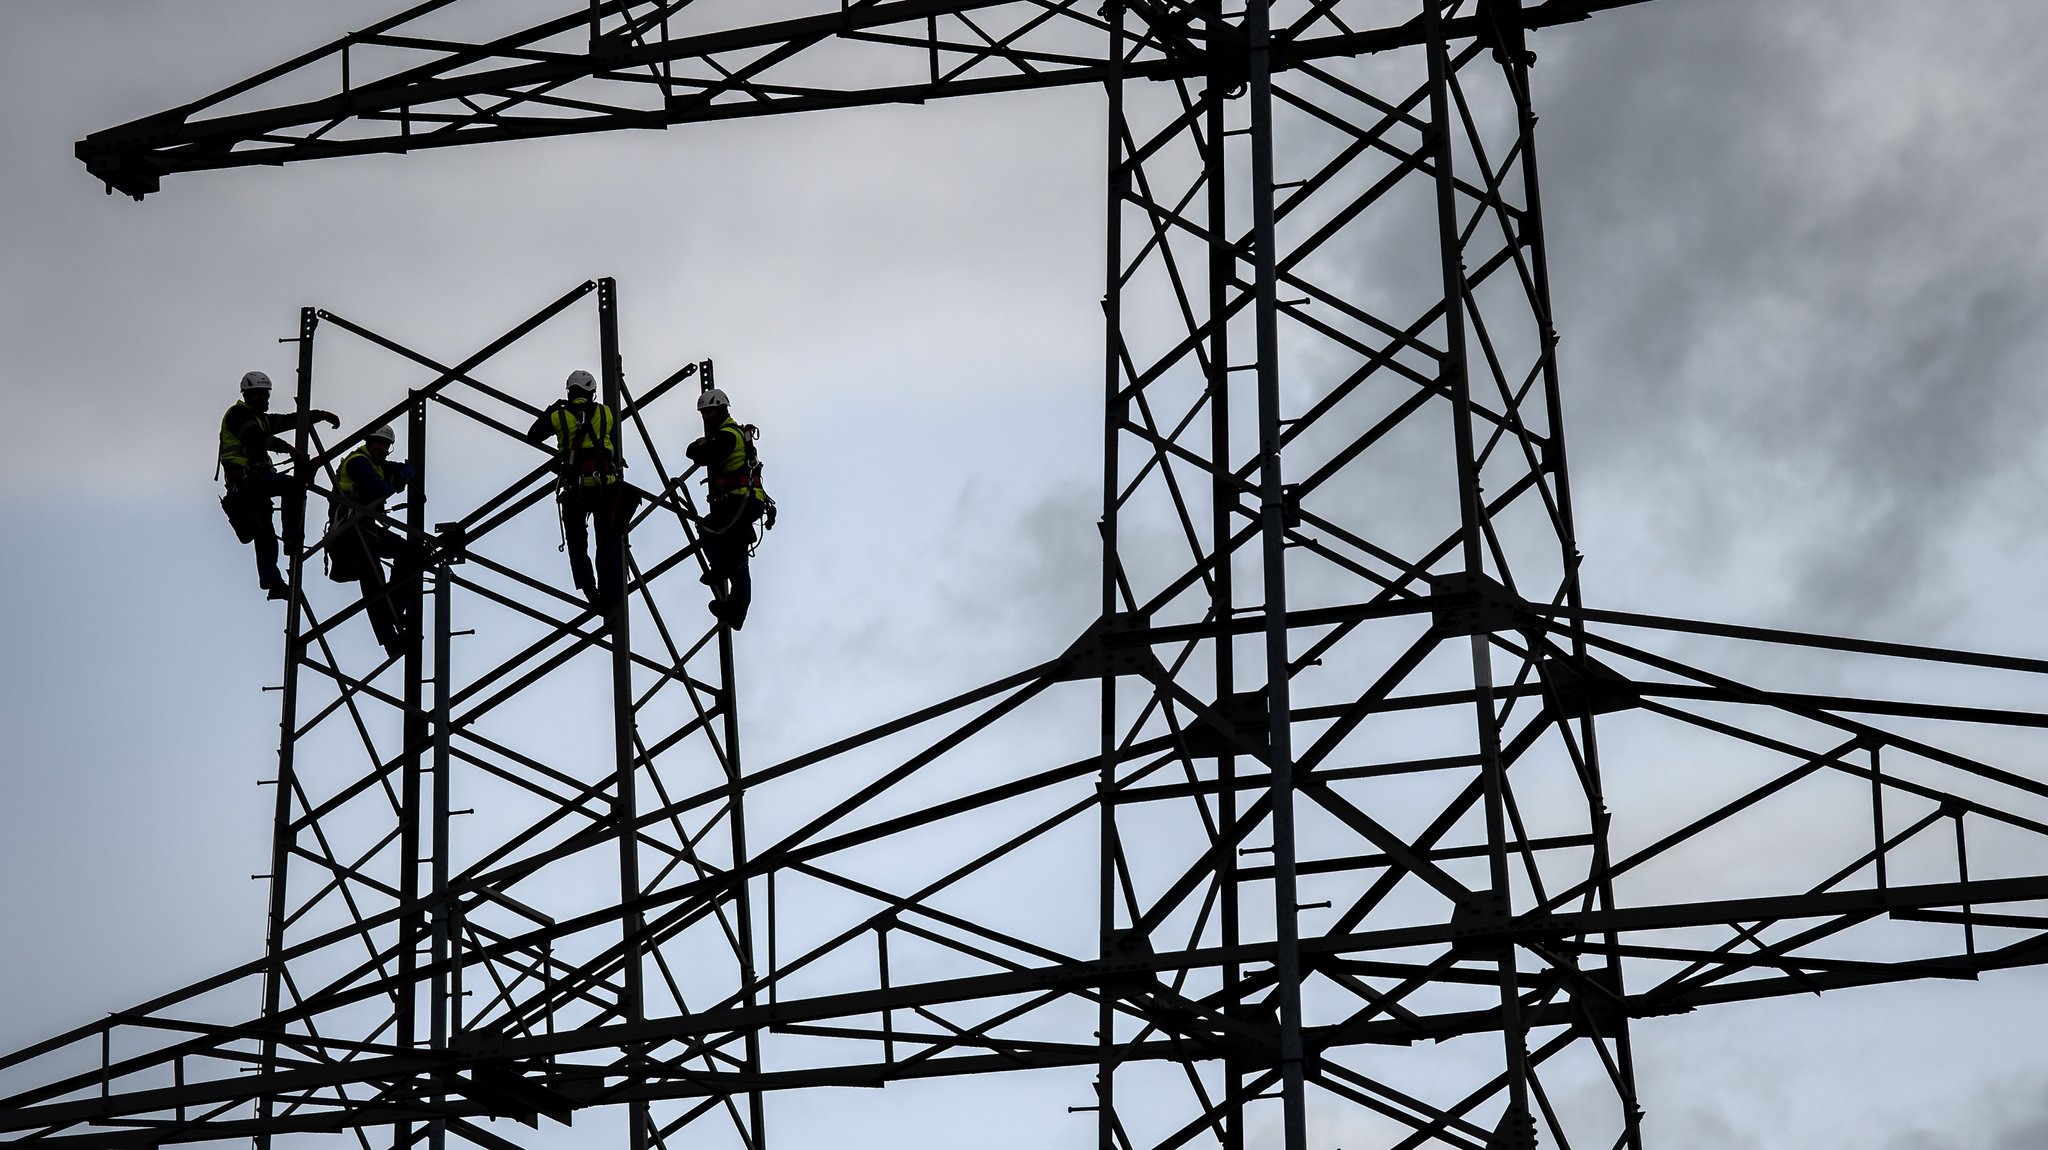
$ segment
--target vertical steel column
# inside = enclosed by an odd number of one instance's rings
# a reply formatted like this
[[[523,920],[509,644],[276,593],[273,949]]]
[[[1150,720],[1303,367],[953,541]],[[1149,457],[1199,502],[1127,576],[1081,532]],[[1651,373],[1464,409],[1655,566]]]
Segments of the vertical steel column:
[[[630,1023],[644,1018],[644,996],[641,963],[645,915],[635,906],[641,895],[637,842],[635,718],[630,651],[630,551],[621,522],[620,594],[606,605],[606,629],[612,656],[615,763],[612,819],[618,835],[621,904],[630,908],[622,916],[621,1020]],[[602,401],[614,412],[620,411],[622,374],[618,329],[616,281],[609,277],[598,280]],[[649,1111],[645,1101],[631,1104],[629,1150],[645,1150],[648,1143]],[[624,1052],[629,1062],[636,1052]]]
[[[409,910],[398,919],[397,1044],[408,1049],[418,1045],[419,963],[422,936],[427,934],[418,919],[420,866],[424,865],[422,813],[422,759],[429,751],[429,729],[424,704],[426,670],[421,626],[425,564],[410,559],[424,551],[426,516],[426,398],[414,392],[407,407],[407,460],[416,471],[408,490],[402,549],[394,564],[408,568],[402,585],[395,580],[386,588],[399,619],[405,647],[403,658],[403,764],[401,774],[399,904]],[[406,1121],[395,1126],[396,1147],[410,1146],[415,1136],[412,1123]]]
[[[1109,26],[1109,75],[1106,80],[1105,328],[1104,357],[1105,402],[1102,516],[1099,526],[1103,546],[1100,597],[1100,625],[1106,627],[1118,610],[1117,592],[1120,570],[1118,524],[1119,438],[1125,410],[1122,392],[1122,216],[1128,195],[1130,171],[1123,148],[1126,132],[1122,61],[1125,50],[1125,10],[1122,0],[1108,0],[1102,13]],[[1122,856],[1115,805],[1117,708],[1115,675],[1105,670],[1099,688],[1100,731],[1097,807],[1100,820],[1098,890],[1099,953],[1107,960],[1117,948],[1116,879]],[[1097,1038],[1099,1051],[1096,1106],[1098,1150],[1117,1150],[1114,1076],[1118,1062],[1114,997],[1105,993],[1098,997]]]
[[[1529,58],[1505,58],[1502,62],[1516,107],[1526,208],[1519,236],[1529,254],[1540,335],[1548,437],[1544,463],[1555,491],[1566,604],[1572,609],[1570,625],[1573,656],[1582,666],[1589,653],[1582,611],[1583,599],[1556,352],[1558,340],[1548,277],[1547,253],[1535,136],[1536,118],[1530,93]],[[1589,791],[1588,799],[1592,838],[1592,873],[1596,877],[1601,910],[1610,912],[1616,908],[1608,837],[1609,815],[1605,804],[1595,721],[1590,709],[1577,722]],[[1618,1012],[1612,1024],[1621,1093],[1626,1143],[1630,1150],[1643,1150],[1629,1020]],[[1609,990],[1622,999],[1626,992],[1617,932],[1609,931],[1604,937],[1607,948],[1605,971]],[[1518,3],[1506,6],[1511,14],[1519,16]]]
[[[1229,288],[1235,274],[1237,253],[1228,238],[1226,90],[1221,67],[1212,68],[1205,94],[1202,148],[1208,228],[1208,402],[1210,407],[1211,529],[1214,566],[1210,582],[1212,619],[1226,625],[1234,616],[1233,552],[1230,545],[1232,513],[1238,503],[1230,440],[1230,393]],[[1242,941],[1237,850],[1233,847],[1218,855],[1220,944],[1232,949]],[[1244,1140],[1242,1086],[1246,1067],[1234,1052],[1224,1058],[1223,1150],[1242,1150]],[[1227,631],[1217,636],[1213,653],[1214,692],[1219,713],[1232,716],[1235,691],[1234,636]],[[1237,824],[1236,755],[1227,740],[1219,740],[1217,827],[1228,830]],[[1239,1003],[1242,968],[1234,959],[1225,963],[1222,973],[1223,1002]],[[1205,13],[1215,36],[1220,36],[1224,18],[1222,0],[1208,0]]]
[[[1286,491],[1282,478],[1273,149],[1270,0],[1249,0],[1245,12],[1250,123],[1256,372],[1259,415],[1260,499],[1269,768],[1272,799],[1276,994],[1279,1010],[1284,1150],[1305,1150],[1306,1130],[1299,949],[1286,581]]]
[[[737,681],[732,629],[721,621],[718,628],[723,704],[722,724],[725,738],[725,768],[728,784],[732,866],[734,873],[743,873],[748,856],[744,811],[745,782],[741,753],[741,735],[737,702]],[[744,879],[734,893],[743,999],[748,1008],[757,1005],[759,996],[758,975],[755,963],[750,887]],[[754,1090],[747,1095],[752,1142],[748,1150],[765,1150],[765,1109],[762,1091]],[[749,1030],[745,1038],[745,1058],[748,1074],[758,1076],[761,1071],[759,1030]]]
[[[430,1049],[438,1053],[448,1050],[452,1009],[449,963],[451,959],[449,890],[450,868],[450,772],[451,628],[452,574],[447,565],[453,561],[446,550],[440,550],[435,564],[434,601],[432,748],[433,799],[431,915]],[[437,1120],[429,1123],[429,1150],[445,1150],[446,1122]],[[437,542],[447,543],[458,524],[437,525]],[[437,1088],[429,1097],[439,1103],[443,1094]]]
[[[283,985],[283,936],[286,919],[287,871],[292,840],[292,801],[296,788],[295,761],[299,667],[303,659],[303,616],[304,502],[287,497],[283,511],[290,594],[288,604],[276,787],[266,933],[267,967],[264,978],[263,1017],[268,1021],[280,1013]],[[317,308],[301,307],[297,344],[296,409],[310,412],[312,403],[314,337],[318,323]],[[311,433],[310,420],[302,420],[293,438],[301,460],[307,458]],[[261,1065],[266,1075],[275,1070],[276,1039],[268,1036],[263,1040]],[[267,1119],[272,1115],[272,1100],[266,1096],[258,1101],[258,1118]],[[268,1134],[256,1138],[258,1150],[269,1150]],[[300,480],[309,480],[301,463]]]
[[[1457,213],[1452,130],[1450,57],[1439,0],[1423,0],[1423,21],[1427,44],[1430,115],[1429,140],[1434,169],[1445,327],[1445,358],[1441,367],[1451,394],[1460,508],[1460,544],[1465,573],[1476,576],[1484,574],[1484,516],[1473,436],[1465,322],[1466,293],[1461,234]],[[1490,885],[1486,915],[1504,919],[1512,913],[1505,803],[1505,777],[1492,682],[1490,634],[1482,630],[1470,636],[1475,714],[1483,779]],[[1499,1130],[1504,1146],[1532,1145],[1533,1126],[1528,1103],[1526,1029],[1521,1010],[1514,946],[1505,946],[1497,957],[1508,1102]]]

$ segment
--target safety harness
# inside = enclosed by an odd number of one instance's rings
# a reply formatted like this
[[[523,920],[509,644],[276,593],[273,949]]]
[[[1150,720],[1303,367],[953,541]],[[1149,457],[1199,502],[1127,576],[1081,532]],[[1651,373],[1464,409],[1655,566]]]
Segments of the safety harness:
[[[549,419],[558,436],[557,449],[565,465],[561,480],[563,486],[600,487],[616,483],[619,479],[611,437],[616,425],[610,409],[593,401],[586,401],[587,407],[568,401],[557,406]]]
[[[706,481],[714,507],[723,497],[730,510],[722,524],[713,522],[708,516],[701,521],[701,528],[706,534],[721,535],[748,527],[756,517],[764,517],[766,527],[772,528],[776,504],[761,485],[762,465],[754,445],[759,433],[756,426],[738,424],[729,417],[718,430],[733,436],[733,445],[717,469],[707,472]],[[749,549],[749,556],[757,551],[763,536],[757,533]]]
[[[614,523],[620,516],[630,516],[630,504],[623,510],[620,503],[629,493],[619,485],[620,476],[612,441],[617,419],[609,408],[592,399],[580,404],[567,400],[559,402],[550,412],[549,421],[556,433],[558,457],[563,465],[558,476],[558,552],[567,552],[568,516],[583,513],[583,508],[572,512],[568,495],[578,489],[589,495],[608,494],[612,497],[602,507],[594,509],[593,519]],[[602,530],[606,525],[593,523]]]
[[[353,579],[337,576],[335,572],[335,542],[343,537],[344,532],[360,529],[360,524],[366,520],[373,520],[384,512],[383,499],[372,502],[359,498],[359,488],[350,472],[351,464],[358,458],[366,460],[379,478],[389,487],[391,482],[382,465],[369,451],[369,441],[365,440],[342,460],[336,471],[336,498],[329,501],[328,521],[322,549],[324,573],[338,581],[351,582],[362,577],[359,571]]]

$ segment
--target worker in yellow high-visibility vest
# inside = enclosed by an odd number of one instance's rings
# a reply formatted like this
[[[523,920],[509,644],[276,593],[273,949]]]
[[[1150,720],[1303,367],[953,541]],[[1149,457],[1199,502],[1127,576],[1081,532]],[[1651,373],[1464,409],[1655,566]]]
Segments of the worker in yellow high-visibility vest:
[[[225,412],[220,422],[217,461],[227,489],[221,503],[240,542],[253,544],[260,585],[271,600],[288,598],[288,585],[278,569],[278,540],[272,517],[277,496],[285,496],[285,516],[303,516],[304,480],[277,472],[270,455],[275,451],[300,456],[295,447],[275,434],[296,429],[309,419],[339,427],[339,420],[333,413],[320,410],[273,415],[269,411],[272,382],[263,371],[249,371],[239,381],[240,399]]]
[[[576,369],[566,379],[566,396],[541,413],[528,430],[527,440],[543,447],[553,437],[559,478],[558,499],[565,546],[569,554],[573,582],[595,607],[607,608],[619,599],[624,585],[624,540],[632,503],[621,477],[624,463],[616,441],[617,417],[610,407],[596,399],[596,381],[590,372]],[[589,538],[594,525],[596,537],[596,569],[593,577]]]
[[[685,449],[689,458],[705,467],[709,507],[699,523],[699,538],[708,570],[703,580],[713,589],[712,613],[736,631],[743,626],[751,601],[750,554],[757,537],[753,524],[766,517],[765,527],[774,526],[774,504],[762,486],[760,461],[754,447],[755,429],[732,420],[728,396],[717,388],[706,388],[696,402],[705,434]]]

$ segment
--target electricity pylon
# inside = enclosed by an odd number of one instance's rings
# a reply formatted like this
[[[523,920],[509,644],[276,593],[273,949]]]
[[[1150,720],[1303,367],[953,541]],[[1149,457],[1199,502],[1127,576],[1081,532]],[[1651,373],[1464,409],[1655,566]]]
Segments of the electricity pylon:
[[[742,765],[728,634],[678,635],[654,578],[695,560],[687,494],[660,465],[635,532],[631,603],[599,624],[534,576],[481,541],[544,498],[539,470],[433,532],[415,494],[408,529],[434,546],[435,657],[408,651],[396,692],[304,646],[337,618],[295,620],[288,668],[337,683],[320,719],[348,712],[374,768],[337,792],[315,789],[304,702],[288,688],[270,953],[248,967],[0,1061],[42,1083],[9,1097],[0,1130],[47,1145],[133,1146],[321,1132],[516,1145],[475,1120],[625,1106],[634,1148],[687,1139],[763,1147],[780,1092],[1031,1069],[1092,1068],[1097,1147],[1646,1145],[1630,1027],[1707,1005],[2035,965],[2048,945],[2048,785],[2018,767],[2008,732],[2048,725],[2038,713],[1880,697],[1842,687],[1883,664],[2035,677],[2041,661],[1599,610],[1583,594],[1551,308],[1527,35],[1619,2],[1213,1],[818,3],[772,23],[708,4],[600,3],[531,29],[489,32],[484,10],[461,44],[432,2],[199,103],[88,138],[79,153],[109,187],[140,196],[182,171],[1085,83],[1103,86],[1108,108],[1101,603],[1096,624],[1036,665],[779,764]],[[430,375],[407,409],[421,455],[430,406],[512,432],[530,406],[478,376],[405,351]],[[447,671],[459,591],[493,605],[474,642],[521,618],[545,633],[470,682]],[[583,736],[575,748],[526,751],[484,726],[512,701]],[[265,987],[259,1014],[205,1024],[183,1008],[238,978]],[[609,653],[610,716],[551,677],[598,650]],[[367,796],[382,838],[308,845],[323,819]],[[333,95],[250,109],[270,84],[339,74]],[[380,758],[355,711],[375,703],[396,718],[402,750]],[[636,415],[682,372],[633,400],[604,327],[606,389]],[[1753,652],[1800,652],[1804,662],[1758,673]],[[475,841],[448,828],[474,792]],[[295,897],[300,862],[327,884]],[[1827,691],[1801,687],[1825,657]]]

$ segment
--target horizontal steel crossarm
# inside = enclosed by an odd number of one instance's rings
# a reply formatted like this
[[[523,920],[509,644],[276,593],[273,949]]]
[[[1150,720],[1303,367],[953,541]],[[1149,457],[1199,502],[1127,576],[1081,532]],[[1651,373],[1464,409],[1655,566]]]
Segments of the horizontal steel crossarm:
[[[444,1057],[407,1054],[168,1088],[0,1110],[0,1130],[32,1130],[250,1098],[260,1094],[288,1095],[362,1082],[392,1082],[483,1061],[524,1061],[741,1032],[745,1030],[1051,991],[1115,994],[1118,984],[1139,984],[1170,971],[1272,961],[1273,945],[1264,943],[1129,956],[710,1011],[684,1016],[509,1039],[469,1038]],[[1723,926],[1767,919],[1831,918],[2048,899],[2048,876],[1524,916],[1493,923],[1459,922],[1302,939],[1304,962],[1415,947],[1534,945],[1603,934]],[[1799,977],[1710,985],[1672,998],[1631,997],[1629,1012],[1641,1016],[1684,1011],[1697,1005],[1919,978],[1934,970],[1952,978],[2048,961],[2048,931],[2001,949],[1906,963],[1840,964]],[[1438,1015],[1317,1031],[1324,1039],[1341,1031],[1346,1042],[1407,1042],[1490,1029],[1498,1009]],[[837,1067],[733,1078],[729,1090],[829,1084],[840,1075],[884,1073],[879,1067]],[[918,1067],[918,1076],[973,1072],[974,1059],[933,1059]],[[1533,1027],[1576,1024],[1564,1005],[1532,1016]],[[1039,1053],[989,1057],[981,1070],[1011,1069]],[[1185,1042],[1160,1043],[1159,1057],[1189,1057]],[[73,1081],[74,1090],[98,1084],[96,1072]],[[1071,1048],[1093,1060],[1098,1050],[1089,1044]]]
[[[1721,956],[1709,951],[1580,941],[1518,939],[1533,951],[1562,946],[1584,954],[1647,957],[1670,962],[1738,957],[1745,966],[1774,966],[1791,971],[1782,977],[1707,983],[1677,992],[1660,990],[1616,999],[1611,995],[1544,1005],[1524,1017],[1530,1027],[1586,1028],[1580,1010],[1589,1009],[1604,1017],[1621,1007],[1631,1019],[1685,1013],[1703,1005],[1813,993],[1934,977],[1973,980],[1984,972],[2048,963],[2048,932],[2040,932],[2003,948],[1904,961],[1860,961],[1784,955]],[[1406,1044],[1423,1040],[1435,1041],[1499,1029],[1499,1007],[1402,1019],[1371,1019],[1381,1007],[1372,1003],[1354,1021],[1316,1030],[1316,1044],[1325,1049],[1363,1044]],[[1836,921],[1858,922],[1887,913],[1883,891],[1857,891],[1835,903]],[[1821,916],[1815,896],[1791,896],[1731,901],[1728,908],[1739,916],[1745,903],[1778,915],[1790,907],[1806,907],[1790,917]],[[1741,926],[1742,918],[1733,917],[1718,923],[1689,920],[1674,923],[1682,927]],[[1557,973],[1585,977],[1598,973],[1566,967]],[[1607,922],[1585,927],[1589,934],[1611,929]],[[1428,971],[1429,981],[1443,982],[1444,971]],[[1305,962],[1314,945],[1304,940]],[[1661,930],[1668,926],[1647,925],[1634,929]],[[1522,973],[1523,986],[1529,986],[1529,973]]]
[[[448,5],[433,2],[322,47],[200,100],[87,136],[74,150],[96,177],[136,198],[156,190],[164,174],[613,130],[660,128],[683,123],[1099,83],[1116,76],[1162,80],[1202,76],[1211,68],[1210,49],[1190,43],[1162,51],[1159,39],[1137,42],[1143,53],[1123,62],[1008,43],[944,42],[929,22],[998,8],[1029,17],[1057,10],[1060,22],[1088,32],[1102,28],[1089,6],[1033,0],[907,0],[839,5],[809,16],[662,40],[605,36],[584,53],[547,52],[534,46],[586,26],[593,19],[646,9],[687,18],[688,4],[647,5],[614,0],[485,44],[467,45],[405,37],[404,23]],[[320,99],[201,119],[203,113],[294,73],[342,74],[357,45],[444,53],[427,63],[342,88]],[[836,87],[775,71],[804,65],[842,40],[866,52],[894,50],[932,76],[925,82]],[[1321,37],[1277,32],[1272,52],[1273,69],[1418,45],[1426,38],[1420,21]],[[1524,24],[1539,29],[1646,0],[1550,0],[1524,9]],[[559,89],[581,81],[607,82],[611,96],[602,100],[562,95]],[[1446,35],[1465,40],[1481,34],[1479,16],[1446,20]],[[519,103],[542,103],[564,114],[508,119],[503,111]],[[1011,70],[990,76],[973,70],[990,59],[1007,63]],[[737,73],[718,63],[719,56],[748,58]],[[946,73],[936,69],[941,58],[967,60]],[[1210,31],[1228,48],[1236,30]],[[666,89],[665,99],[646,100],[649,88]],[[344,126],[360,135],[335,138]],[[676,76],[678,65],[699,76]],[[415,132],[416,122],[439,126]]]
[[[1824,768],[1870,780],[1875,772],[1844,761],[1842,757],[1854,741],[1827,751],[1814,751],[1679,711],[1652,706],[1652,710],[1711,731],[1739,739],[1789,757],[1798,763],[1621,859],[1609,863],[1606,874],[1615,878],[1702,834]],[[2039,834],[2048,834],[2048,825],[1947,791],[1888,775],[1881,782],[1889,789],[1928,800],[1938,813],[1974,814]],[[1556,908],[1578,900],[1592,889],[1590,882],[1576,885],[1552,896],[1545,908]],[[1853,868],[1836,876],[1838,882],[1870,860],[1868,854]],[[1918,822],[1900,831],[1900,839],[1923,826]]]
[[[1473,920],[1303,939],[1303,954],[1339,956],[1448,944],[1468,946],[1518,944],[1604,933],[1718,926],[1770,918],[1797,919],[2048,899],[2048,876],[1663,905],[1521,916],[1490,923]],[[684,1018],[586,1029],[517,1043],[474,1039],[467,1053],[496,1057],[532,1057],[635,1044],[793,1021],[814,1020],[1054,989],[1077,990],[1179,970],[1271,961],[1271,943],[1205,948],[1070,963],[802,1000],[785,1000],[773,1005],[701,1013]]]
[[[1549,620],[1603,623],[1626,627],[1696,634],[1898,658],[2048,674],[2048,660],[1898,643],[1640,613],[1531,604],[1519,609]]]
[[[1717,973],[1734,973],[1736,968],[1792,970],[1809,974],[1819,972],[1881,975],[1881,980],[1928,977],[1967,980],[1975,979],[1980,971],[1972,967],[1938,960],[1926,962],[1861,960],[1777,953],[1703,952],[1697,949],[1639,944],[1608,944],[1587,940],[1552,942],[1551,947],[1578,954],[1677,962],[1702,962],[1709,953]],[[1638,995],[1638,1001],[1678,1001],[1686,998],[1686,992]]]
[[[687,1079],[649,1078],[599,1092],[587,1085],[566,1082],[558,1092],[579,1106],[688,1098],[720,1098],[748,1092],[831,1087],[874,1088],[893,1082],[1034,1069],[1051,1069],[1091,1064],[1100,1056],[1097,1047],[1091,1042],[996,1054],[747,1073],[740,1071],[692,1071]],[[343,1109],[257,1120],[155,1125],[142,1129],[47,1135],[33,1140],[35,1146],[104,1150],[138,1150],[163,1145],[247,1138],[261,1134],[330,1133],[437,1117],[451,1118],[451,1129],[465,1116],[493,1116],[493,1111],[458,1096],[440,1104],[399,1104],[384,1097]],[[1161,1040],[1128,1047],[1132,1060],[1180,1060],[1186,1051],[1183,1043]]]
[[[1736,691],[1710,685],[1629,680],[1628,690],[1642,699],[1674,699],[1785,708],[1802,707],[1829,711],[2032,728],[2048,728],[2048,712],[1928,703],[1907,700],[1812,694],[1755,688]],[[1469,689],[1393,696],[1375,705],[1375,713],[1471,705],[1477,695]],[[1541,685],[1496,687],[1489,695],[1496,700],[1544,697],[1551,688]],[[1330,718],[1342,713],[1343,705],[1295,708],[1295,719],[1304,722]],[[1290,623],[1304,613],[1290,612]],[[1256,622],[1260,616],[1242,616]],[[1409,610],[1427,610],[1426,605]]]
[[[1588,645],[1669,673],[1685,676],[1734,695],[1747,696],[1758,703],[1768,702],[1785,712],[1831,727],[1859,739],[1864,745],[1896,747],[1929,760],[2035,796],[2048,797],[2048,784],[1896,733],[1845,718],[1822,709],[1801,706],[1785,698],[1770,700],[1766,692],[1589,631],[1583,639]]]
[[[1757,786],[1684,827],[1640,849],[1612,867],[1611,873],[1617,875],[1816,772],[1823,768],[1882,786],[1885,790],[1924,799],[1946,815],[1972,814],[2039,835],[2048,836],[2048,824],[1967,796],[1892,774],[1880,774],[1871,768],[1844,759],[1842,747],[1830,752],[1818,752],[1673,707],[1645,701],[1644,710],[1798,760],[1800,764]],[[1562,895],[1552,906],[1571,900]],[[1857,739],[1845,746],[1862,746]],[[1582,893],[1581,887],[1566,894]]]
[[[1876,964],[1874,970],[1820,969],[1780,977],[1718,982],[1667,997],[1631,997],[1630,1002],[1637,1015],[1643,1017],[1690,1011],[1705,1006],[1814,993],[1936,977],[1973,980],[1984,973],[2048,963],[2048,932],[2042,932],[2001,948],[1911,962]]]
[[[1784,709],[1805,708],[1839,712],[2048,729],[2048,713],[1997,708],[1925,703],[1906,700],[1820,695],[1762,689],[1735,692],[1704,684],[1634,683],[1630,689],[1640,697],[1746,704]]]

